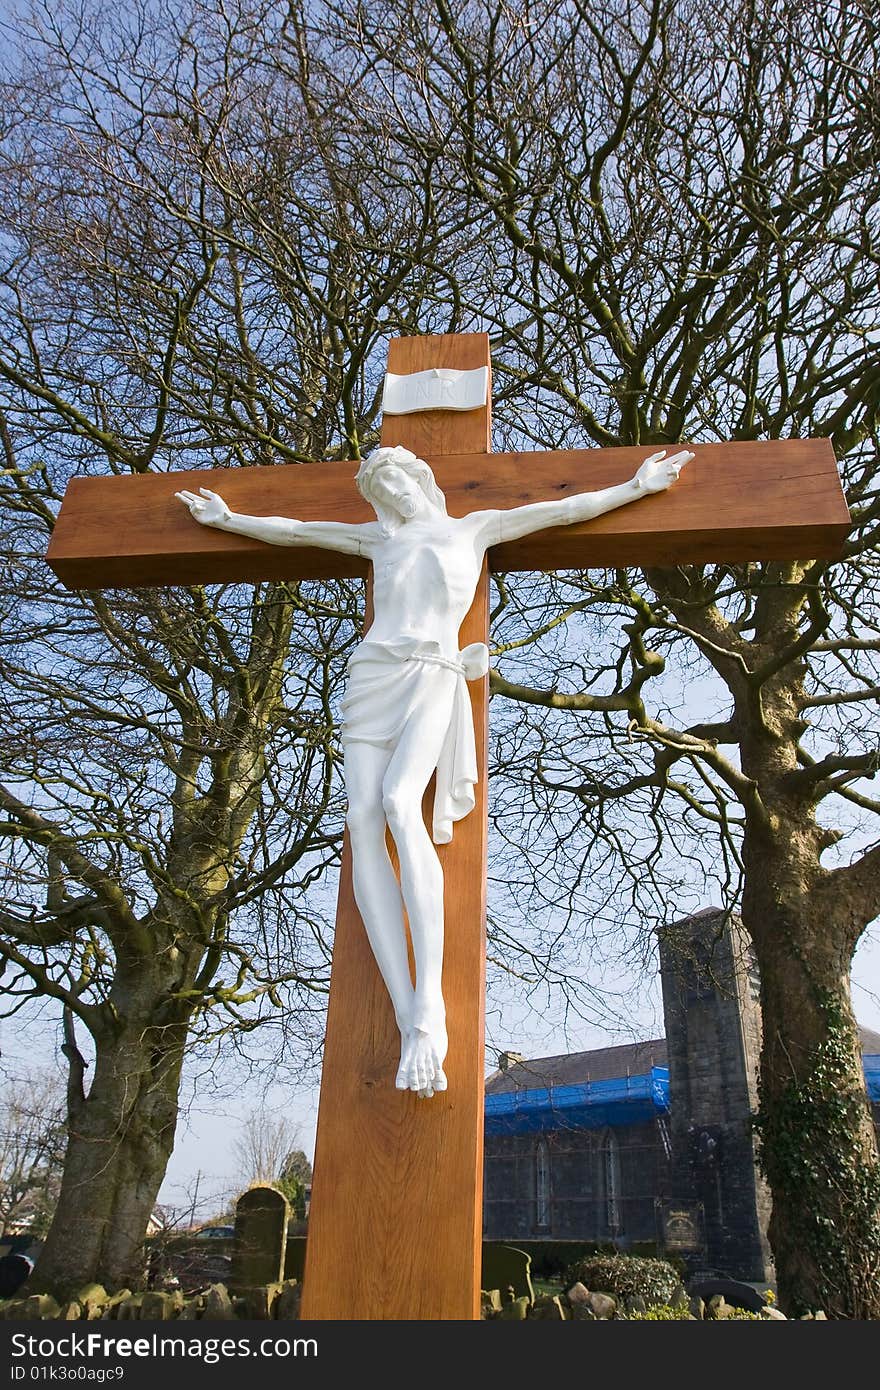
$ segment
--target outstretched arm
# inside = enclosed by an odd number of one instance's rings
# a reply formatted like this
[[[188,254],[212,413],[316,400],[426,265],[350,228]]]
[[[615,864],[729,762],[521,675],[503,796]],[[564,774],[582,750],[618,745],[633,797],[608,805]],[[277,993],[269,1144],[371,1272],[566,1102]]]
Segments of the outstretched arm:
[[[368,555],[371,535],[374,528],[367,524],[350,524],[330,522],[304,522],[284,517],[257,517],[232,513],[220,495],[201,487],[198,494],[185,490],[174,495],[188,507],[193,518],[201,524],[229,532],[248,536],[270,544],[286,546],[313,546],[347,553]]]
[[[577,494],[568,498],[530,504],[515,508],[473,514],[480,526],[483,542],[488,546],[510,541],[543,529],[586,521],[646,496],[668,489],[678,477],[682,467],[694,457],[693,452],[682,450],[668,457],[665,451],[653,454],[644,461],[633,478],[624,484],[602,490]]]

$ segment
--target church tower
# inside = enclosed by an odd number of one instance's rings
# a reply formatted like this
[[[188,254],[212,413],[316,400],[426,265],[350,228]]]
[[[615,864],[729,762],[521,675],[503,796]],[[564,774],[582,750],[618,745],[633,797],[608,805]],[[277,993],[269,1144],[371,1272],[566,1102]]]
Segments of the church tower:
[[[703,1207],[707,1266],[720,1268],[744,1280],[763,1281],[772,1277],[772,1262],[765,1234],[770,1213],[769,1191],[757,1172],[751,1118],[757,1107],[757,1078],[761,1036],[758,976],[749,941],[739,921],[717,908],[710,908],[665,928],[658,937],[670,1081],[670,1125],[673,1155],[673,1192],[679,1200],[697,1200]]]

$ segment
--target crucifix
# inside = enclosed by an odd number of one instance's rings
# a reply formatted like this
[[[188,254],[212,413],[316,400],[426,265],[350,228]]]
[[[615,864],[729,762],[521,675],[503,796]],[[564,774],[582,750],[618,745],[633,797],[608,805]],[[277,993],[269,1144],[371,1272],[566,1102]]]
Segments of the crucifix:
[[[357,491],[352,464],[295,465],[72,480],[47,558],[63,582],[74,588],[362,575],[373,569],[365,637],[352,660],[343,708],[349,819],[340,884],[304,1284],[303,1317],[319,1319],[472,1319],[479,1313],[481,1230],[487,789],[486,783],[488,571],[636,564],[646,566],[834,555],[850,525],[831,446],[822,440],[698,445],[672,454],[636,448],[491,455],[489,346],[485,334],[396,339],[390,346],[380,449],[360,464]],[[423,812],[441,856],[442,876],[422,853],[429,833],[413,819],[427,777],[437,769]],[[409,949],[386,833],[398,844],[403,900],[410,909]],[[431,914],[447,932],[441,957]]]

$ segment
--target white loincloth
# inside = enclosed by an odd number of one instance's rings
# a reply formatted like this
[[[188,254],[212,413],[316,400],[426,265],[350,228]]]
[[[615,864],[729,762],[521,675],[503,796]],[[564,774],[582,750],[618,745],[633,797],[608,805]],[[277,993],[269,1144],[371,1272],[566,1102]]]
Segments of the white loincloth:
[[[393,749],[410,720],[421,712],[432,722],[445,723],[446,730],[436,767],[436,779],[431,836],[437,845],[451,841],[454,822],[465,817],[475,806],[474,788],[478,778],[472,711],[466,681],[482,677],[488,672],[488,650],[484,643],[473,643],[461,651],[457,661],[444,657],[436,641],[403,638],[384,643],[362,641],[349,660],[347,688],[341,704],[343,743],[362,742]],[[442,671],[454,672],[454,681],[438,679]],[[438,692],[443,687],[444,697],[438,706]]]

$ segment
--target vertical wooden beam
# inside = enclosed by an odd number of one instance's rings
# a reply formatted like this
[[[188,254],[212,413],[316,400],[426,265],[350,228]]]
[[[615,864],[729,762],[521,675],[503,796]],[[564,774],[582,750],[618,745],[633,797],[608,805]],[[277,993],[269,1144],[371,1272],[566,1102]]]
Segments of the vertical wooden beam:
[[[484,1079],[485,903],[487,864],[487,767],[488,679],[470,684],[480,777],[474,811],[456,826],[452,842],[439,850],[444,872],[446,929],[443,980],[451,1045],[446,1066],[450,1089],[425,1101],[394,1088],[400,1041],[387,994],[372,955],[352,893],[350,851],[346,836],[340,885],[316,1145],[302,1311],[304,1319],[385,1320],[472,1320],[479,1316],[482,1204]],[[401,444],[424,457],[490,451],[490,405],[483,410],[461,413],[434,411],[384,418],[382,444]],[[388,371],[403,374],[439,367],[470,369],[490,364],[487,335],[446,335],[392,341],[389,352]],[[488,579],[485,567],[475,600],[461,631],[461,644],[488,640]]]

